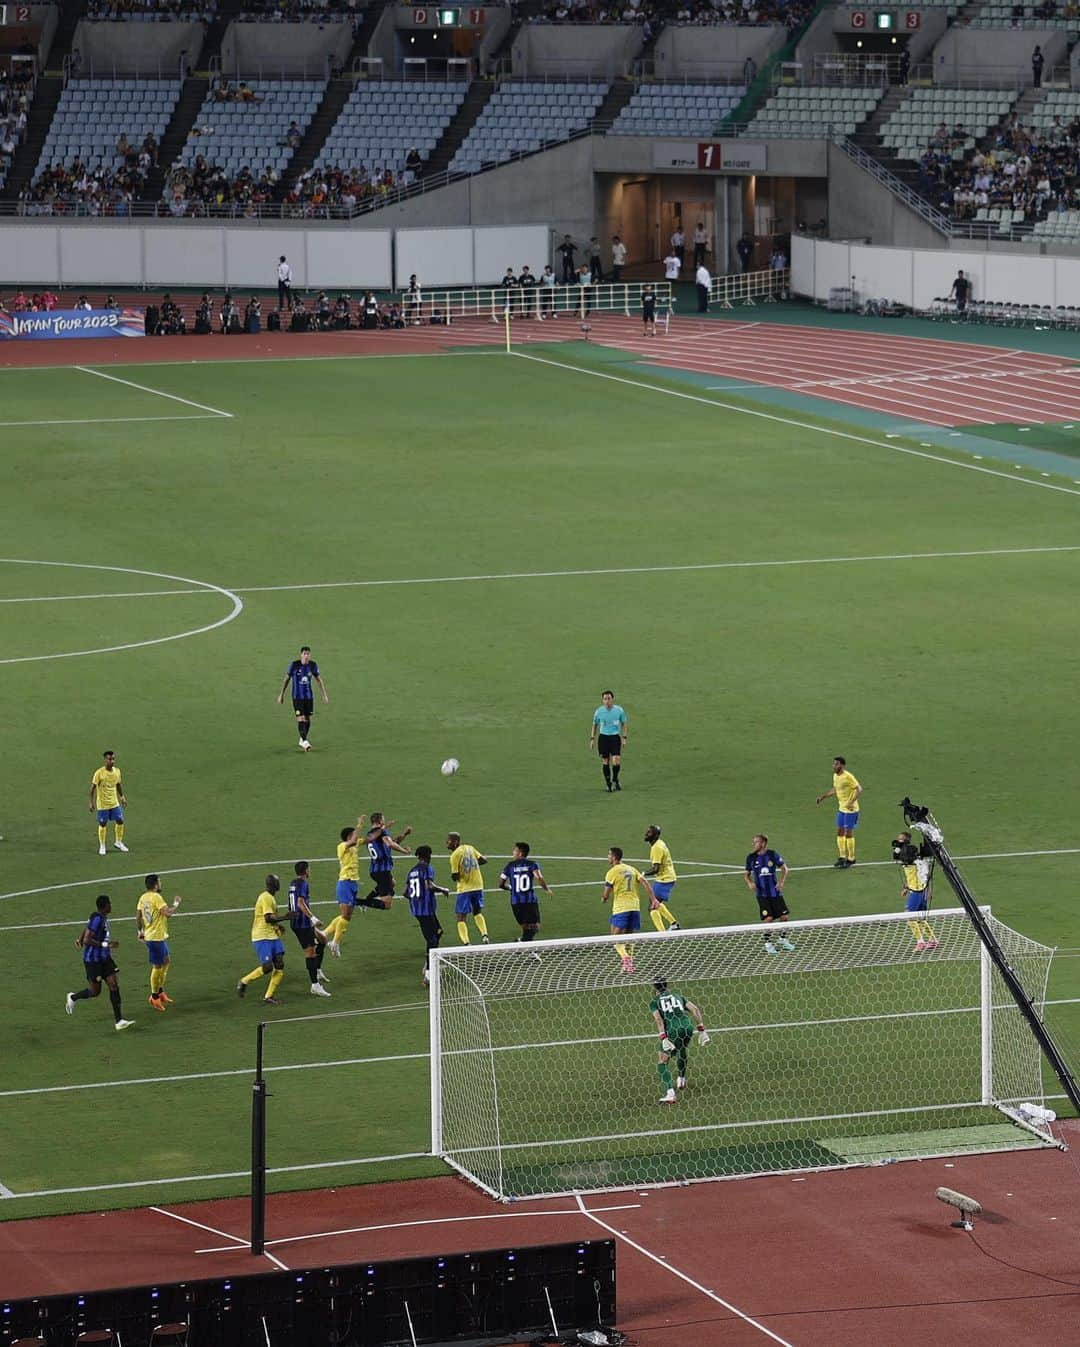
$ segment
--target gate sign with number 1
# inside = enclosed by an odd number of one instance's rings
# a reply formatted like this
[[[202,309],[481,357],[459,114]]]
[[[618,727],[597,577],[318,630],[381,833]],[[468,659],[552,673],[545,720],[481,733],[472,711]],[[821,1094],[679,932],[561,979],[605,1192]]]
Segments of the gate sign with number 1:
[[[723,157],[721,145],[712,143],[698,143],[698,169],[703,170],[710,170],[717,171],[721,169]]]

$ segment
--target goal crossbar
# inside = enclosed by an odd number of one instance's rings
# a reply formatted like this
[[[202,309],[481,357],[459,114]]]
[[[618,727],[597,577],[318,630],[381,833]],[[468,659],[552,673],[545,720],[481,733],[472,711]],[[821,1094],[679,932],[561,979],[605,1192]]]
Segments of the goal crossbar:
[[[432,1151],[494,1196],[515,1197],[820,1168],[1055,1143],[1048,1127],[1032,1129],[1016,1106],[1044,1100],[1039,1049],[961,907],[924,914],[894,913],[735,926],[432,950],[431,963]],[[671,1047],[671,1076],[649,1049],[659,980],[698,1005],[714,1042],[705,1049],[685,1039]],[[1042,1011],[1053,950],[1003,925],[981,908]],[[676,1067],[680,1078],[677,1102],[660,1109],[660,1091],[672,1087]],[[635,969],[624,966],[613,947],[630,945]]]
[[[760,921],[713,927],[690,928],[660,932],[639,932],[632,935],[603,935],[554,939],[545,938],[538,948],[539,952],[554,952],[561,949],[612,946],[629,941],[636,946],[667,941],[683,943],[717,937],[732,937],[749,934],[761,937],[764,929]],[[906,924],[910,918],[909,912],[886,913],[827,918],[789,920],[773,930],[794,933],[804,929],[824,930],[886,924]],[[521,951],[519,942],[506,942],[435,949],[431,951],[432,962],[460,962],[466,966],[470,960],[484,958],[497,951]],[[964,909],[957,907],[933,911],[933,918],[965,917]],[[979,908],[987,917],[992,914],[991,906],[986,905]]]

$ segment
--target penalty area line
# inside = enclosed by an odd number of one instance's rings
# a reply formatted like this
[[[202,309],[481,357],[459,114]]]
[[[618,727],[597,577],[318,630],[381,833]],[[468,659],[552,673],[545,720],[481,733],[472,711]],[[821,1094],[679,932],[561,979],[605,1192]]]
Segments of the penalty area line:
[[[9,1199],[19,1200],[85,1194],[115,1190],[131,1190],[164,1186],[250,1178],[250,1169],[144,1180],[138,1180],[20,1192],[8,1191],[0,1196],[0,1200]],[[267,1174],[278,1174],[344,1168],[360,1165],[388,1163],[412,1160],[433,1160],[431,1152],[413,1152],[400,1154],[358,1158],[267,1168]]]
[[[739,1308],[676,1267],[665,1258],[652,1252],[641,1244],[602,1219],[586,1206],[580,1194],[574,1194],[580,1213],[608,1232],[616,1239],[623,1242],[640,1254],[682,1281],[782,1347],[794,1347],[791,1343]]]
[[[213,417],[232,420],[233,414],[195,401],[106,373],[92,367],[77,365],[75,369],[81,372],[144,392],[192,407]]]

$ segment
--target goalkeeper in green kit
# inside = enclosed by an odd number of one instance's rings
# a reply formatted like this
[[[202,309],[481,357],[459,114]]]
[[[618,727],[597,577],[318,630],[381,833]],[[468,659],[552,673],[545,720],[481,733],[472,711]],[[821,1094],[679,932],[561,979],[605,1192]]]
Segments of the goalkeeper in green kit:
[[[676,992],[668,990],[668,981],[661,979],[653,982],[657,995],[649,1004],[660,1038],[660,1049],[657,1068],[665,1093],[659,1102],[672,1105],[677,1099],[676,1089],[684,1089],[687,1083],[687,1069],[688,1051],[696,1027],[701,1045],[709,1043],[709,1035],[705,1028],[702,1012],[695,1004]],[[668,1063],[673,1055],[676,1061],[677,1075],[674,1087]]]

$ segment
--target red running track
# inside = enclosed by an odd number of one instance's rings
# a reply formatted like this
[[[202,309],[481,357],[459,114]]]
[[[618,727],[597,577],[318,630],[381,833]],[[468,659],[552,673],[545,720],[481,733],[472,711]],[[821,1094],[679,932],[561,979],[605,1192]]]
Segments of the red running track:
[[[1072,1154],[1042,1150],[620,1193],[499,1205],[456,1178],[275,1195],[269,1204],[267,1252],[278,1266],[292,1269],[348,1262],[614,1236],[618,1243],[618,1323],[637,1347],[921,1347],[948,1342],[962,1347],[1011,1347],[1026,1341],[1065,1347],[1080,1341],[1080,1176]],[[45,1295],[159,1281],[164,1267],[174,1281],[266,1270],[245,1248],[247,1202],[229,1200],[0,1224],[0,1296]],[[939,1183],[974,1195],[985,1207],[972,1236],[949,1227],[952,1212],[933,1199]],[[1073,1145],[1080,1140],[1080,1123],[1066,1123],[1063,1134]]]
[[[952,428],[1000,422],[1029,424],[1080,421],[1080,365],[1057,356],[941,339],[755,322],[693,320],[674,322],[667,337],[620,336],[617,343],[594,331],[594,339],[630,351],[653,364],[718,376],[717,391],[775,387],[892,416],[900,421]]]

